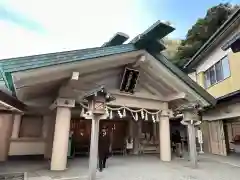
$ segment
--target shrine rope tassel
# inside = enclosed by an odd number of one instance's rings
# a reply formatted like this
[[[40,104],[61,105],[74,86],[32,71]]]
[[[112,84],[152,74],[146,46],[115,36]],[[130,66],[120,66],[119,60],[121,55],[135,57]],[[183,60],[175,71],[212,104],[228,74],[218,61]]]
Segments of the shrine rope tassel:
[[[139,120],[139,116],[146,121],[148,121],[149,116],[150,116],[153,122],[159,121],[159,115],[161,114],[162,110],[154,111],[156,112],[151,112],[146,109],[142,108],[137,110],[132,109],[128,107],[124,106],[113,108],[109,106],[106,106],[105,109],[109,119],[112,119],[113,117],[113,112],[115,111],[118,115],[121,118],[126,117],[126,111],[129,111],[131,114],[134,120],[137,121]],[[81,103],[82,109],[80,116],[84,116],[83,115],[88,109],[89,108],[85,105]]]

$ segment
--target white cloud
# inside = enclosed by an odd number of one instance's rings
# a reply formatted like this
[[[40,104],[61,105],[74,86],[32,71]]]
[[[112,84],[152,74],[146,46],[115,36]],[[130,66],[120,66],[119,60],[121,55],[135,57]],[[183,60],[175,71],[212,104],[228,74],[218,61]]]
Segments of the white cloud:
[[[1,34],[0,35],[0,58],[42,53],[47,52],[60,51],[66,49],[76,49],[99,46],[109,39],[116,32],[121,31],[126,33],[133,37],[144,30],[148,26],[152,23],[147,24],[145,20],[148,19],[148,13],[143,11],[141,4],[138,0],[123,0],[119,1],[109,0],[47,0],[10,0],[4,1],[5,5],[33,20],[40,24],[46,31],[32,31],[22,26],[5,21],[0,21]]]

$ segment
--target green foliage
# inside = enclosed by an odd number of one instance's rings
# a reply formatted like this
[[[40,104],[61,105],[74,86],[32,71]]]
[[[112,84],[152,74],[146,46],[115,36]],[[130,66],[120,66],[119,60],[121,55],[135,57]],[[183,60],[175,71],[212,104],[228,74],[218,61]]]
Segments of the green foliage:
[[[178,66],[183,65],[186,60],[186,59],[190,59],[197,51],[217,30],[228,18],[239,6],[235,5],[235,7],[228,3],[222,4],[222,3],[218,5],[211,8],[207,10],[206,16],[203,18],[199,18],[196,23],[192,26],[190,30],[187,32],[186,39],[183,40],[178,48],[173,61],[178,65]]]

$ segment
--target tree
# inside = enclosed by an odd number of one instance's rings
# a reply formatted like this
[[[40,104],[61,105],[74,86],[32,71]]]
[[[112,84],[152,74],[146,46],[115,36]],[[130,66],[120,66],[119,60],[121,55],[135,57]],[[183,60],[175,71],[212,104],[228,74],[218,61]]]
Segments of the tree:
[[[163,42],[166,48],[163,52],[163,53],[169,60],[173,60],[176,55],[177,50],[180,44],[181,44],[181,40],[177,39],[171,39],[166,37],[166,38],[163,39]]]
[[[237,5],[234,6],[228,3],[220,3],[220,4],[211,8],[207,10],[206,16],[203,18],[199,18],[196,23],[192,26],[190,30],[187,32],[186,39],[182,40],[180,45],[177,50],[176,54],[173,61],[177,66],[182,67],[186,60],[190,59],[197,51],[217,30],[228,18],[239,6]]]

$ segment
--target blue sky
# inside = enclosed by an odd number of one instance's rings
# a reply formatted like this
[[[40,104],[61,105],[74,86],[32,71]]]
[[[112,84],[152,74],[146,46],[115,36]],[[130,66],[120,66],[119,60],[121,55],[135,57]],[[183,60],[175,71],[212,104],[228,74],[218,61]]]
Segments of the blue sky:
[[[204,16],[208,8],[221,2],[228,2],[240,4],[240,0],[201,0],[197,1],[191,0],[120,0],[46,0],[0,0],[0,58],[5,58],[65,50],[87,48],[101,45],[110,38],[118,31],[126,33],[132,38],[142,32],[157,20],[170,21],[176,29],[170,36],[174,38],[184,38],[187,31],[198,18]]]

